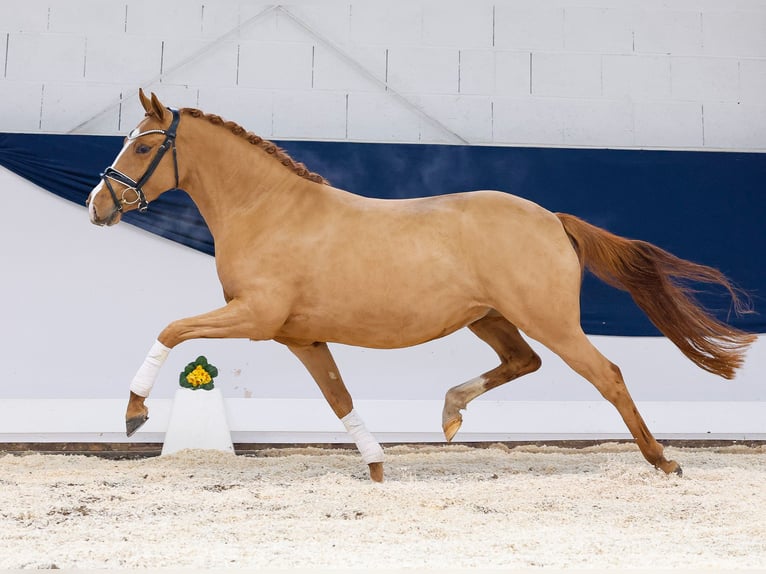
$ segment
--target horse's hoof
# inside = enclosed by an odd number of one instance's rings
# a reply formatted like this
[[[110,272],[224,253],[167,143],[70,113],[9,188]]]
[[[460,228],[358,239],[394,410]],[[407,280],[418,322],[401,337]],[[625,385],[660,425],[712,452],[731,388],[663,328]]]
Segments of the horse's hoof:
[[[462,418],[459,414],[458,417],[454,418],[447,422],[443,423],[443,429],[445,437],[448,442],[451,442],[454,437],[460,428],[462,424]]]
[[[668,475],[672,473],[680,477],[684,476],[683,475],[683,471],[680,465],[674,460],[666,461],[658,467]]]
[[[128,437],[131,437],[148,419],[148,415],[140,415],[126,420],[126,432]]]
[[[369,463],[369,467],[370,477],[372,481],[377,482],[383,482],[384,478],[383,462],[375,462],[373,463]]]

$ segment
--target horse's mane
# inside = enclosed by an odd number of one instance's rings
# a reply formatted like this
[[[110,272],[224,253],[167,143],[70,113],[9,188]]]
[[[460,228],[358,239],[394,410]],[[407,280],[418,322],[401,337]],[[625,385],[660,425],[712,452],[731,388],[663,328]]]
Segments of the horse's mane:
[[[272,156],[283,165],[298,175],[313,182],[329,185],[329,182],[322,176],[316,173],[309,171],[303,163],[295,162],[289,155],[289,154],[272,142],[264,139],[257,135],[246,130],[235,122],[225,120],[219,116],[214,114],[206,114],[200,110],[192,108],[183,108],[179,111],[183,114],[187,114],[193,117],[205,119],[215,125],[219,125],[228,129],[234,134],[246,140]]]

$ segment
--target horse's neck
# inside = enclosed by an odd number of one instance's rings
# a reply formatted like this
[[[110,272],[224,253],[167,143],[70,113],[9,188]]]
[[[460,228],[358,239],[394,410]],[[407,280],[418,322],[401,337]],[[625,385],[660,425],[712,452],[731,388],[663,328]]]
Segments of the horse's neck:
[[[183,182],[184,188],[194,201],[216,241],[227,233],[237,233],[242,231],[237,224],[245,221],[251,230],[255,225],[263,226],[269,222],[263,219],[275,219],[289,210],[292,204],[301,204],[300,198],[309,182],[290,171],[269,155],[232,135],[219,142],[211,138],[196,138],[205,149],[195,150],[192,157],[196,159],[189,170],[188,181]]]

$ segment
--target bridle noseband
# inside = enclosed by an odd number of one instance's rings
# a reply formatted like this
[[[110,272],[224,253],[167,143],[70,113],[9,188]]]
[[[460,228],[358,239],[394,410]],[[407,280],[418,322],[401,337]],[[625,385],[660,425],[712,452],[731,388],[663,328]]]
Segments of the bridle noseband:
[[[136,133],[137,129],[130,133],[128,137],[130,141],[146,135],[158,133],[165,135],[165,140],[158,149],[153,159],[142,176],[136,181],[112,166],[108,167],[101,176],[114,202],[117,212],[123,212],[123,205],[131,205],[138,203],[138,211],[142,213],[148,209],[148,202],[142,187],[153,174],[167,151],[172,148],[176,183],[175,188],[179,187],[179,175],[175,139],[180,117],[178,109],[168,108],[173,117],[170,126],[165,130],[159,129]],[[110,181],[117,182],[125,186],[119,199]],[[126,199],[126,193],[132,190],[137,196],[131,200]]]

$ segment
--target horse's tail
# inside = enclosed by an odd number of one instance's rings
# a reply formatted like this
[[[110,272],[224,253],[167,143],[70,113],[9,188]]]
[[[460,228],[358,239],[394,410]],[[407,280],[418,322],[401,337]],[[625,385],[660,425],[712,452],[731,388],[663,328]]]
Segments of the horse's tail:
[[[656,327],[668,338],[693,362],[703,369],[728,379],[734,378],[736,369],[742,366],[747,347],[756,339],[755,335],[739,330],[718,320],[706,311],[693,297],[693,290],[684,282],[700,282],[719,285],[729,291],[736,314],[750,311],[749,300],[746,294],[736,287],[718,270],[681,259],[647,242],[622,238],[571,215],[559,213],[557,215],[577,252],[582,265],[611,286],[627,291]]]

